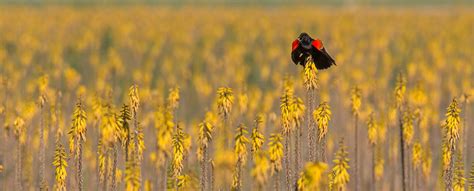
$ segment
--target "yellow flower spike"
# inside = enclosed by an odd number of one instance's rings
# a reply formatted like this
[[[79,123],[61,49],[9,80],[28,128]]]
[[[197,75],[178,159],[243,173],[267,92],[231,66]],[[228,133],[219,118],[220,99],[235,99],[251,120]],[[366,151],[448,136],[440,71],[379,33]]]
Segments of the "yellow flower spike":
[[[144,184],[144,191],[152,191],[152,182],[148,179],[147,179]]]
[[[185,134],[182,130],[182,129],[178,124],[175,134],[173,135],[172,144],[173,149],[172,168],[174,177],[179,177],[181,174],[183,168],[183,164],[185,148],[184,146]]]
[[[122,170],[117,168],[116,171],[116,177],[117,185],[120,185],[122,182],[123,178],[123,174]]]
[[[460,126],[460,110],[457,103],[456,99],[453,99],[447,110],[445,122],[443,126],[446,137],[447,140],[450,147],[455,147],[456,143],[459,138]]]
[[[368,133],[368,137],[369,143],[373,145],[377,144],[377,137],[378,133],[377,132],[378,128],[374,118],[374,113],[372,112],[369,116],[367,123]]]
[[[414,127],[413,123],[414,121],[414,117],[413,112],[412,112],[410,107],[406,107],[404,111],[403,112],[402,125],[404,140],[407,145],[411,145],[413,139],[414,133]]]
[[[188,185],[191,181],[191,177],[188,175],[181,175],[176,178],[178,179],[177,184],[178,188],[182,188],[188,186]]]
[[[179,107],[180,95],[180,91],[179,87],[174,87],[169,90],[168,98],[167,99],[169,108],[173,110],[178,108]]]
[[[329,175],[330,179],[330,190],[343,190],[346,186],[350,179],[349,172],[348,174],[349,164],[348,153],[344,144],[343,139],[339,142],[339,148],[335,155],[335,159],[333,160],[334,166],[332,170],[332,173]]]
[[[77,144],[79,144],[79,142],[84,142],[86,141],[86,137],[85,137],[87,129],[86,128],[86,121],[87,117],[85,112],[83,108],[84,107],[81,100],[79,98],[79,100],[76,104],[73,114],[72,126],[71,127],[69,133],[71,137],[70,138],[70,152],[75,154],[76,158],[78,153],[74,153],[79,150],[77,150]]]
[[[158,154],[157,152],[158,159],[157,162],[157,167],[162,167],[160,166],[164,165],[165,159],[168,155],[170,155],[171,150],[171,146],[173,134],[173,130],[175,126],[174,119],[172,112],[169,108],[163,107],[158,107],[157,111],[155,113],[155,117],[156,141]]]
[[[129,88],[129,98],[131,111],[134,127],[135,134],[136,138],[137,155],[139,159],[139,163],[143,157],[143,153],[145,149],[144,136],[143,132],[143,128],[138,121],[137,117],[137,113],[140,106],[140,100],[138,86],[135,84]]]
[[[79,97],[83,97],[87,94],[87,90],[85,86],[81,85],[77,88],[76,92],[76,96]]]
[[[75,168],[78,169],[76,174],[76,178],[78,181],[78,189],[81,190],[83,189],[83,176],[82,171],[83,145],[86,140],[86,121],[87,117],[84,110],[84,106],[80,97],[75,108],[73,114],[72,124],[69,132],[70,138],[69,140],[70,144],[70,151],[74,157],[76,161]]]
[[[410,93],[410,98],[416,106],[422,106],[426,103],[428,99],[426,94],[420,83],[418,83],[415,87]]]
[[[132,113],[136,114],[140,105],[140,100],[138,91],[138,87],[137,85],[133,85],[129,88],[129,92],[130,106],[132,110]]]
[[[381,180],[383,178],[384,170],[384,162],[385,162],[383,157],[382,148],[380,147],[378,147],[376,151],[376,159],[374,168],[374,172],[376,180]]]
[[[211,123],[207,121],[204,121],[199,124],[199,132],[200,130],[199,139],[200,141],[202,146],[204,147],[208,147],[209,142],[212,140],[212,132],[214,127]]]
[[[158,111],[155,113],[155,127],[157,130],[157,144],[159,149],[165,151],[166,151],[171,142],[172,135],[174,126],[175,126],[173,115],[170,110],[165,108],[166,107],[160,107],[156,110]]]
[[[432,160],[430,150],[429,152],[429,147],[422,150],[425,151],[422,154],[422,166],[421,164],[422,169],[422,173],[425,180],[428,181],[430,177],[431,173]]]
[[[327,164],[320,162],[312,163],[314,162],[308,162],[305,166],[303,172],[301,172],[300,177],[297,182],[298,188],[299,191],[312,191],[325,190],[321,188],[320,183],[323,177],[323,174],[327,168]]]
[[[119,128],[117,133],[117,137],[119,141],[124,149],[127,148],[128,145],[126,144],[129,144],[131,133],[129,122],[131,119],[131,115],[129,106],[124,104],[120,112],[120,115],[117,120],[118,126]],[[130,152],[127,149],[126,153]]]
[[[246,127],[242,124],[241,124],[237,127],[236,132],[235,140],[234,153],[237,158],[237,162],[235,168],[235,170],[233,176],[232,186],[231,190],[240,190],[242,186],[242,169],[245,163],[246,163],[247,153],[247,145],[249,141],[245,135],[248,134]]]
[[[261,146],[262,147],[265,140],[265,139],[264,135],[260,132],[262,128],[263,124],[263,114],[259,114],[256,118],[255,121],[255,125],[253,129],[252,130],[251,138],[252,142],[252,146],[251,151],[255,154],[261,150]]]
[[[237,95],[238,99],[238,102],[240,110],[240,111],[242,114],[247,112],[248,108],[248,102],[249,104],[248,95],[245,93],[241,93]]]
[[[58,191],[66,191],[66,181],[67,173],[66,169],[68,165],[66,153],[64,148],[59,139],[56,142],[56,146],[54,160],[52,164],[54,165],[55,169],[55,190]]]
[[[234,98],[233,93],[231,88],[226,87],[222,87],[217,90],[217,97],[218,95],[217,103],[219,111],[219,115],[220,114],[224,116],[228,116],[231,110],[232,110],[232,106],[234,102]]]
[[[212,125],[216,125],[216,124],[218,120],[218,118],[215,113],[211,112],[207,112],[205,116],[205,121],[209,122]]]
[[[249,143],[249,141],[246,135],[248,132],[246,129],[245,125],[241,124],[240,124],[236,130],[235,143],[234,152],[237,156],[237,157],[241,159],[243,165],[244,163],[245,165],[247,153],[247,143]]]
[[[275,173],[279,172],[282,168],[283,148],[282,141],[282,137],[280,133],[275,134],[274,133],[270,135],[269,150],[269,157],[272,165],[271,172],[272,176]]]
[[[361,105],[361,91],[356,85],[351,91],[351,108],[353,115],[359,114],[359,112]]]
[[[75,70],[72,68],[68,67],[63,71],[64,75],[65,83],[67,84],[67,88],[69,89],[76,88],[79,83],[80,83],[81,77],[79,73]]]
[[[291,83],[286,82],[283,94],[280,98],[280,102],[281,102],[280,106],[281,116],[281,122],[283,129],[284,134],[288,134],[292,129],[293,123],[293,115],[294,117],[293,110],[293,100],[294,102],[293,93],[293,87],[290,85]]]
[[[412,153],[412,162],[415,169],[416,169],[420,168],[423,152],[421,145],[419,142],[417,142],[413,144]]]
[[[456,151],[456,145],[458,141],[461,126],[460,125],[460,115],[459,117],[460,110],[458,107],[456,99],[453,99],[447,110],[446,117],[445,121],[442,127],[443,133],[443,138],[442,153],[444,174],[443,174],[445,182],[447,189],[455,189],[456,185],[454,184],[461,184],[459,179],[461,179],[459,176],[457,180],[455,178],[457,173],[456,170],[457,169],[454,164],[455,162],[454,152]]]
[[[403,103],[405,98],[406,86],[406,81],[402,73],[398,73],[400,74],[397,76],[396,86],[395,88],[395,92],[396,104],[397,108],[401,107],[401,106]]]
[[[49,82],[49,78],[48,75],[45,75],[41,76],[38,80],[38,87],[40,94],[44,94],[47,88]]]
[[[100,118],[103,114],[104,109],[103,104],[103,100],[97,95],[93,97],[92,102],[92,112],[96,120]]]
[[[306,64],[304,68],[303,73],[304,85],[307,90],[313,90],[318,88],[319,79],[318,78],[318,71],[315,66],[315,64],[312,59],[310,55],[306,61]]]
[[[382,119],[382,120],[377,123],[376,122],[377,128],[377,143],[383,144],[385,142],[387,134],[387,128],[385,120]]]
[[[300,127],[302,122],[303,122],[305,110],[306,109],[304,103],[302,99],[298,97],[295,97],[293,102],[291,110],[293,111],[293,121],[297,129],[298,128]]]
[[[112,107],[109,105],[107,105],[105,110],[106,110],[103,117],[102,118],[101,123],[102,137],[104,141],[104,145],[105,144],[110,147],[114,147],[113,146],[118,140],[120,134],[118,130],[119,130],[119,128],[116,115],[113,111]]]
[[[328,131],[328,128],[329,122],[331,119],[331,113],[329,104],[326,102],[322,102],[318,107],[313,113],[313,116],[317,123],[317,124],[319,131],[318,138],[320,142],[326,135]]]
[[[212,120],[212,117],[208,117],[212,115],[211,111],[206,114],[206,118],[198,125],[199,129],[199,138],[198,136],[199,145],[200,145],[198,149],[198,158],[199,160],[204,162],[204,153],[205,151],[212,139],[212,135],[214,128],[214,127],[211,120]]]
[[[106,163],[107,158],[105,154],[105,148],[102,143],[102,139],[101,138],[98,142],[98,156],[99,174],[99,181],[102,182],[106,179],[105,175]]]
[[[24,143],[23,139],[25,128],[25,122],[22,117],[17,117],[14,121],[14,134],[17,140],[19,140],[22,145]]]
[[[263,186],[267,182],[268,178],[268,170],[270,167],[270,162],[266,153],[262,151],[257,151],[254,158],[255,163],[255,167],[251,170],[251,174],[253,178],[254,178],[258,185]]]

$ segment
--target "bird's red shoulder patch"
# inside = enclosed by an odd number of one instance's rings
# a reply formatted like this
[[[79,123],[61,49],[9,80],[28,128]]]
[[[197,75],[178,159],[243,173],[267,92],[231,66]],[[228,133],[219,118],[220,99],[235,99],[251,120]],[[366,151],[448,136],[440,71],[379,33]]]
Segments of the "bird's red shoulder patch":
[[[312,42],[312,46],[313,46],[319,50],[321,50],[323,47],[322,41],[318,39],[317,39]]]
[[[297,39],[293,41],[292,46],[292,51],[294,51],[299,45],[299,40]]]

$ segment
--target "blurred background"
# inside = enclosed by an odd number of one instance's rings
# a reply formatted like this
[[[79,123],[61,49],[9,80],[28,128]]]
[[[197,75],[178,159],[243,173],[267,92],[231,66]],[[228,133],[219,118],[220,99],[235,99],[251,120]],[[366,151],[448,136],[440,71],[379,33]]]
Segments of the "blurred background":
[[[87,140],[84,147],[84,190],[97,190],[97,175],[101,119],[107,105],[118,117],[122,104],[128,104],[130,85],[138,85],[140,99],[139,122],[143,129],[145,149],[143,153],[141,177],[143,188],[160,191],[164,184],[160,177],[165,177],[171,149],[171,142],[160,143],[164,109],[169,101],[169,94],[179,88],[179,105],[171,120],[181,126],[187,135],[187,140],[183,173],[187,175],[185,190],[199,190],[198,125],[205,117],[206,111],[218,115],[217,88],[230,87],[235,98],[228,125],[231,133],[242,122],[251,132],[257,115],[261,114],[265,120],[262,132],[267,139],[262,149],[267,151],[269,134],[280,132],[280,97],[283,93],[285,81],[292,81],[295,95],[307,103],[306,90],[303,84],[303,67],[293,64],[290,57],[291,43],[302,31],[322,40],[327,51],[336,60],[337,66],[318,72],[319,88],[316,92],[316,106],[323,101],[329,102],[332,113],[327,140],[328,163],[331,168],[338,141],[343,137],[348,150],[351,168],[354,157],[354,123],[351,111],[351,89],[360,87],[362,100],[359,123],[360,168],[362,190],[390,190],[401,190],[399,159],[398,120],[394,93],[397,76],[401,73],[406,80],[406,100],[417,114],[414,120],[413,142],[421,145],[425,153],[418,171],[413,172],[413,190],[443,190],[442,126],[448,105],[455,97],[461,109],[461,120],[472,127],[474,120],[472,98],[474,94],[474,17],[473,0],[376,0],[294,1],[274,0],[252,1],[210,0],[116,1],[68,0],[0,0],[0,123],[4,124],[0,131],[0,190],[9,190],[18,186],[18,178],[24,190],[37,190],[42,175],[49,189],[56,188],[53,161],[59,140],[67,149],[73,110],[78,97],[82,97],[87,115]],[[220,146],[219,136],[230,140],[231,136],[215,133],[213,159],[216,176],[215,188],[229,189],[232,176],[218,176],[232,173],[235,161],[232,148]],[[385,129],[378,134],[384,138],[378,146],[382,152],[374,160],[368,139],[367,121],[371,112]],[[467,174],[474,159],[474,141],[467,139],[468,150],[462,152],[465,159],[466,186],[471,182]],[[252,179],[254,164],[249,161],[244,169],[243,188],[250,191],[256,183]],[[40,162],[40,125],[44,127],[45,169],[43,176],[38,168]],[[67,187],[74,190],[76,184],[73,158],[69,158]],[[121,159],[116,167],[122,175],[117,175],[118,190],[125,190],[125,164]],[[284,182],[283,173],[272,179],[268,168],[263,190],[272,190],[276,181]],[[17,117],[26,121],[23,142],[14,137]],[[46,106],[38,107],[39,97],[47,97]],[[221,122],[216,122],[216,133],[227,126]],[[377,177],[371,176],[376,161],[379,166]],[[348,190],[354,190],[352,169]],[[21,178],[17,177],[18,161],[21,161]],[[464,132],[468,138],[474,134],[472,130]],[[21,150],[14,149],[19,143]]]

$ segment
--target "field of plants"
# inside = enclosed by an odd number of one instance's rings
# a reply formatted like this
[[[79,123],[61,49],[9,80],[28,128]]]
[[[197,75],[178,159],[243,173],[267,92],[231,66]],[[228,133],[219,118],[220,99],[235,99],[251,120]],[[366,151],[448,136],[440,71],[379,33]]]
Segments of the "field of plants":
[[[275,6],[265,7],[212,7],[78,6],[9,6],[0,6],[0,190],[145,190],[339,190],[369,191],[380,190],[402,191],[427,190],[474,190],[474,128],[474,32],[474,11],[469,7],[432,7],[420,8]],[[303,31],[322,40],[326,48],[338,65],[318,72],[311,61],[304,67],[293,64],[290,55],[292,42]]]

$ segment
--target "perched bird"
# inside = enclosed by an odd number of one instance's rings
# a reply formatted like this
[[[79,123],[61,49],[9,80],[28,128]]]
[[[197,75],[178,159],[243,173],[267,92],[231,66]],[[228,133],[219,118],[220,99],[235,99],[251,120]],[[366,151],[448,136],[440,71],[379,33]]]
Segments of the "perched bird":
[[[336,65],[334,59],[328,54],[323,45],[321,40],[311,38],[308,34],[303,32],[299,35],[298,39],[294,40],[292,44],[292,50],[291,54],[292,60],[297,66],[299,64],[305,67],[306,61],[310,55],[313,60],[315,65],[318,70],[326,69],[332,66],[332,65]]]

